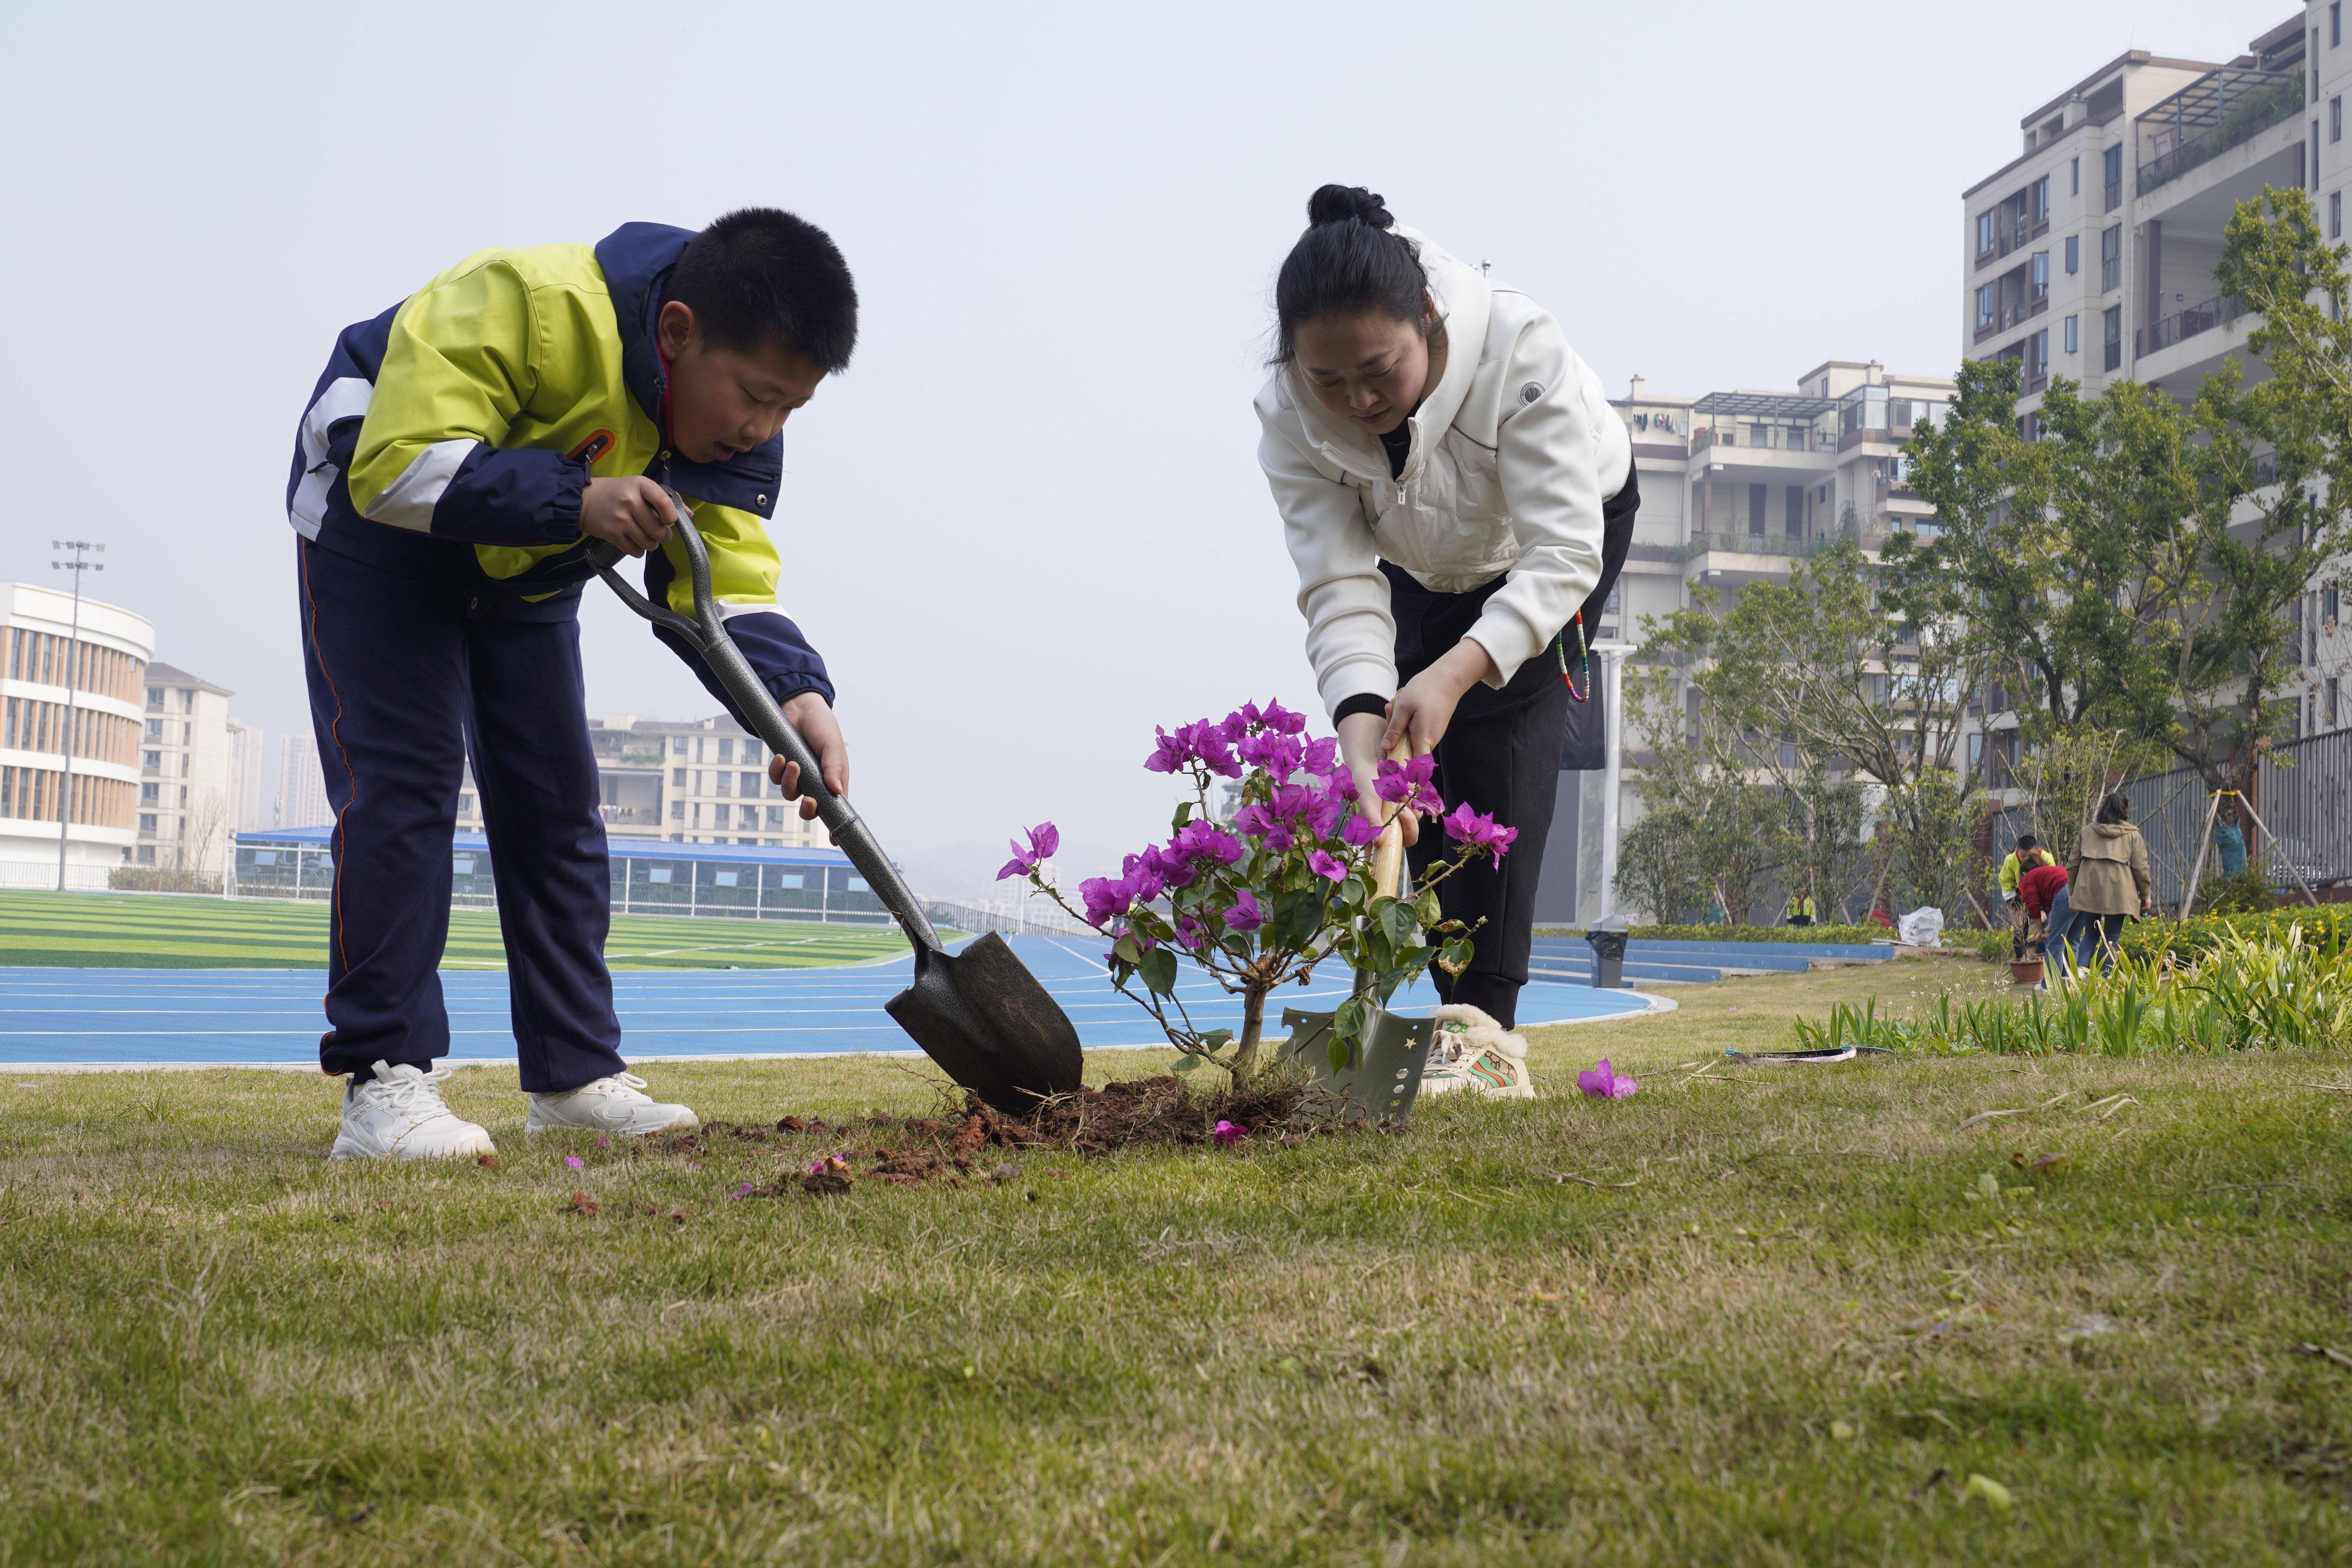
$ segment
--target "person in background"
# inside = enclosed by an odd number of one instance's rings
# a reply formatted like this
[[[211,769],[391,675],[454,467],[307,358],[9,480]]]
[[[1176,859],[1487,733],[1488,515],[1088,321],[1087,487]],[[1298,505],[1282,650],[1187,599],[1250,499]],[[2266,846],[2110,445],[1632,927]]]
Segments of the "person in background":
[[[1816,923],[1817,914],[1815,900],[1801,889],[1791,893],[1784,917],[1784,923],[1790,926],[1811,927]]]
[[[2027,938],[2027,919],[2019,902],[2019,883],[2023,872],[2049,858],[2039,849],[2037,837],[2028,833],[2016,838],[2011,853],[2004,858],[1998,869],[1998,883],[2011,931],[2013,959],[2024,956]]]
[[[2088,967],[2095,949],[2101,955],[2102,967],[2111,967],[2114,951],[2125,920],[2151,907],[2151,879],[2147,850],[2138,829],[2128,820],[2129,802],[2121,794],[2109,794],[2100,805],[2094,823],[2081,834],[2070,866],[2068,881],[2078,967]]]
[[[2020,902],[2028,921],[2027,955],[2045,956],[2052,938],[2049,923],[2054,899],[2066,890],[2068,872],[2044,857],[2021,874],[2019,884]]]

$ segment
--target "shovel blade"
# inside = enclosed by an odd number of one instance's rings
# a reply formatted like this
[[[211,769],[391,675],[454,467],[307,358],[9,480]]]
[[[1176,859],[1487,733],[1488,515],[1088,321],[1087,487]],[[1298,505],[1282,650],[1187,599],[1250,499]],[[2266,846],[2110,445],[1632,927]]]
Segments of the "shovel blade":
[[[1078,1037],[1066,1013],[997,933],[989,933],[956,953],[918,947],[913,984],[885,1005],[889,1015],[953,1080],[1000,1110],[1024,1115],[1045,1097],[1075,1091],[1081,1084],[1083,1060]]]
[[[1286,1007],[1282,1020],[1291,1037],[1285,1055],[1307,1066],[1326,1089],[1347,1099],[1369,1120],[1402,1121],[1410,1116],[1436,1027],[1433,1017],[1407,1017],[1375,1005],[1371,1006],[1347,1068],[1331,1068],[1328,1051],[1336,1015]]]

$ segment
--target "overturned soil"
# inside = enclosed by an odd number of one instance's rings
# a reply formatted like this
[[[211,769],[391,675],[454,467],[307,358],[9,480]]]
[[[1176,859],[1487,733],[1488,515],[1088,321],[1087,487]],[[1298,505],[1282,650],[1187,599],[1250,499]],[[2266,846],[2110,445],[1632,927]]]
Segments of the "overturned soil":
[[[1104,1155],[1129,1149],[1215,1144],[1240,1152],[1293,1146],[1312,1138],[1367,1130],[1367,1123],[1349,1102],[1295,1076],[1274,1075],[1248,1086],[1198,1090],[1171,1074],[1085,1089],[1045,1101],[1032,1113],[1015,1116],[993,1110],[971,1092],[948,1093],[933,1114],[910,1116],[874,1115],[836,1123],[787,1114],[771,1127],[712,1121],[691,1132],[658,1135],[646,1142],[650,1151],[697,1157],[704,1147],[728,1142],[799,1145],[803,1152],[790,1173],[764,1186],[747,1184],[737,1198],[777,1197],[800,1193],[837,1196],[861,1185],[1005,1184],[1023,1173],[1004,1154],[1026,1151]]]

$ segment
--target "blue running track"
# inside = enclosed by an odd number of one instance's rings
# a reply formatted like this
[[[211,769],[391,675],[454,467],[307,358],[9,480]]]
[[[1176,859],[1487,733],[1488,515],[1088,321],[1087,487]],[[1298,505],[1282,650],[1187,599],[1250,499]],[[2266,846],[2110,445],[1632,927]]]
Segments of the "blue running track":
[[[322,1015],[323,971],[47,968],[0,967],[0,1067],[203,1066],[315,1067]],[[909,981],[911,957],[877,964],[819,968],[615,973],[614,979],[626,1055],[633,1060],[911,1051],[912,1044],[882,1010],[884,1003]],[[1066,1009],[1088,1048],[1134,1047],[1165,1043],[1147,1015],[1108,985],[1095,941],[1026,935],[1011,939],[1020,955]],[[452,1021],[452,1061],[511,1061],[513,1054],[505,977],[499,973],[446,971],[441,977]],[[1523,991],[1521,1026],[1578,1021],[1645,1012],[1653,999],[1634,993],[1538,982]],[[1202,1026],[1239,1027],[1239,1005],[1188,964],[1178,993]],[[1270,1005],[1334,1007],[1347,994],[1346,973],[1334,966],[1309,989],[1286,988]],[[1400,1008],[1417,1012],[1435,1002],[1425,980],[1404,993]]]

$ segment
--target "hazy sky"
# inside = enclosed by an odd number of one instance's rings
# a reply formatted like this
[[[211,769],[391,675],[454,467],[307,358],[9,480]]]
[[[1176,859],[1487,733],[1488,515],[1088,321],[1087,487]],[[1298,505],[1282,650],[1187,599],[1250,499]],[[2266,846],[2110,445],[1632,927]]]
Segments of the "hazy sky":
[[[159,657],[236,690],[233,710],[273,734],[307,728],[283,492],[296,419],[334,335],[477,247],[594,239],[630,218],[697,226],[735,205],[782,205],[829,228],[856,268],[865,309],[856,362],[786,427],[782,596],[835,671],[863,811],[933,892],[979,889],[1017,824],[1058,820],[1066,882],[1166,827],[1167,782],[1140,772],[1154,725],[1223,712],[1246,697],[1312,703],[1291,572],[1254,449],[1272,275],[1319,182],[1369,184],[1407,222],[1545,302],[1614,395],[1636,373],[1661,393],[1782,385],[1829,356],[1946,374],[1956,364],[1961,190],[2017,153],[2018,117],[2126,48],[2226,59],[2291,8],[2266,4],[1554,4],[1526,5],[809,7],[791,5],[0,7],[0,139],[12,150],[0,185],[0,413],[19,453],[0,512],[0,578],[50,582],[48,540],[70,532],[109,542],[104,594],[156,622]],[[583,630],[594,709],[677,719],[712,709],[688,674],[593,584]]]

